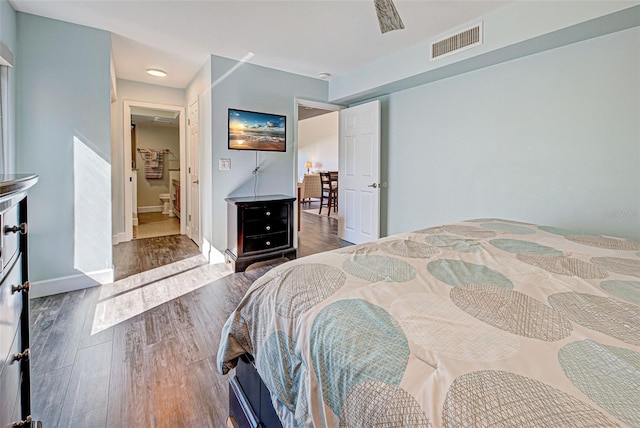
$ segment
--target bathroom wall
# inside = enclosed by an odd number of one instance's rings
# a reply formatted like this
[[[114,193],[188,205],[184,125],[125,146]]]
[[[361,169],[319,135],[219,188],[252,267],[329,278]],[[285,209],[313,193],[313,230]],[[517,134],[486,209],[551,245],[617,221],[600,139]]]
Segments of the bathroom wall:
[[[180,150],[179,129],[175,127],[170,127],[148,124],[136,123],[136,140],[138,149],[167,149],[170,151],[164,155],[163,170],[163,177],[160,179],[147,179],[145,176],[145,162],[141,152],[136,152],[136,164],[138,171],[137,204],[138,212],[161,211],[161,203],[159,198],[159,194],[164,193],[170,193],[170,170],[179,170]]]

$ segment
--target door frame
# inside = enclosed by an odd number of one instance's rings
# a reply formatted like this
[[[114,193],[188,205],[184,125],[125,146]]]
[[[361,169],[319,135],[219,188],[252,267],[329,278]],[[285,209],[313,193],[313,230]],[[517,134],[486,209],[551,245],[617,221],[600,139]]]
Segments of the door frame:
[[[124,194],[125,241],[131,241],[133,238],[133,227],[132,180],[131,167],[132,163],[131,154],[131,108],[134,107],[151,108],[150,109],[179,112],[180,165],[180,179],[182,184],[186,182],[185,172],[186,158],[185,153],[186,145],[185,108],[182,106],[127,100],[123,100],[123,172]],[[184,216],[180,216],[180,233],[185,235],[186,223]],[[180,209],[181,212],[186,212],[186,198],[181,198]]]
[[[198,130],[198,138],[192,141],[190,129],[191,125],[189,122],[186,129],[187,137],[187,146],[185,149],[187,155],[187,159],[185,167],[185,182],[188,186],[186,198],[188,202],[186,210],[187,217],[194,214],[191,211],[191,204],[194,199],[198,201],[197,214],[197,236],[194,236],[193,229],[188,227],[188,220],[185,224],[185,233],[200,249],[202,241],[202,232],[201,234],[202,223],[200,203],[201,203],[200,192],[200,186],[198,182],[198,190],[194,196],[191,191],[191,172],[189,169],[193,163],[191,145],[195,144],[196,161],[198,168],[198,180],[200,180],[201,171],[200,170],[200,137],[201,133],[200,109],[200,97],[198,94],[195,99],[187,104],[187,115],[186,120],[189,121],[193,110],[193,106],[196,105]]]
[[[294,98],[294,124],[293,129],[294,133],[293,180],[293,194],[297,201],[298,166],[298,123],[299,125],[298,110],[299,107],[307,107],[316,108],[329,111],[339,111],[348,108],[343,105],[314,101],[301,98]],[[296,249],[298,245],[298,219],[300,215],[298,211],[298,204],[294,203],[294,242]]]

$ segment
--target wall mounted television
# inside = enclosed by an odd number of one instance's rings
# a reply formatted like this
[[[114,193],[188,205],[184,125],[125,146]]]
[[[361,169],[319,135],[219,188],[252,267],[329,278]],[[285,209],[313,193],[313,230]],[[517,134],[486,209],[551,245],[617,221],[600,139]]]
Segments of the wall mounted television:
[[[235,150],[249,150],[286,152],[286,116],[228,108],[228,149]]]

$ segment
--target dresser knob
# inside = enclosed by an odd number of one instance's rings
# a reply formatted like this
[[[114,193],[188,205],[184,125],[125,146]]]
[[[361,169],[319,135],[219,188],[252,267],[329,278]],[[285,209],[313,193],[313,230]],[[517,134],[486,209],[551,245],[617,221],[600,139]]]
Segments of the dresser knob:
[[[11,227],[7,226],[5,226],[4,231],[5,234],[13,233],[17,233],[18,232],[23,235],[27,233],[28,228],[27,223],[21,223],[19,226],[15,226],[15,225]]]
[[[266,241],[265,243],[268,247],[269,245],[270,247],[271,243],[270,241]]]
[[[270,210],[269,212],[268,210],[266,213],[266,216],[270,216],[271,214]]]
[[[10,425],[11,428],[19,428],[24,427],[37,428],[41,428],[42,426],[41,421],[34,421],[31,415],[30,415],[25,418],[25,419],[18,422],[15,422]]]
[[[226,420],[226,428],[237,428],[239,427],[238,423],[234,417],[229,415]]]
[[[22,353],[14,354],[13,359],[13,361],[19,361],[29,359],[30,355],[30,350],[31,349],[27,348]]]
[[[268,231],[272,230],[271,229],[271,226],[269,225],[268,225],[264,228]]]
[[[30,290],[30,281],[26,281],[25,283],[20,285],[14,286],[11,287],[12,294],[16,293],[17,292],[29,292]]]

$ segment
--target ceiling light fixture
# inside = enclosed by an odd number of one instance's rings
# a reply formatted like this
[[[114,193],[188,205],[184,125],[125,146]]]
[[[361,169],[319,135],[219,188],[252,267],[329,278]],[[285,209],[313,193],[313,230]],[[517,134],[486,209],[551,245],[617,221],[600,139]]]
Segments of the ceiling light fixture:
[[[146,71],[146,73],[152,76],[159,77],[166,77],[167,75],[167,73],[163,70],[155,68],[148,68]]]

